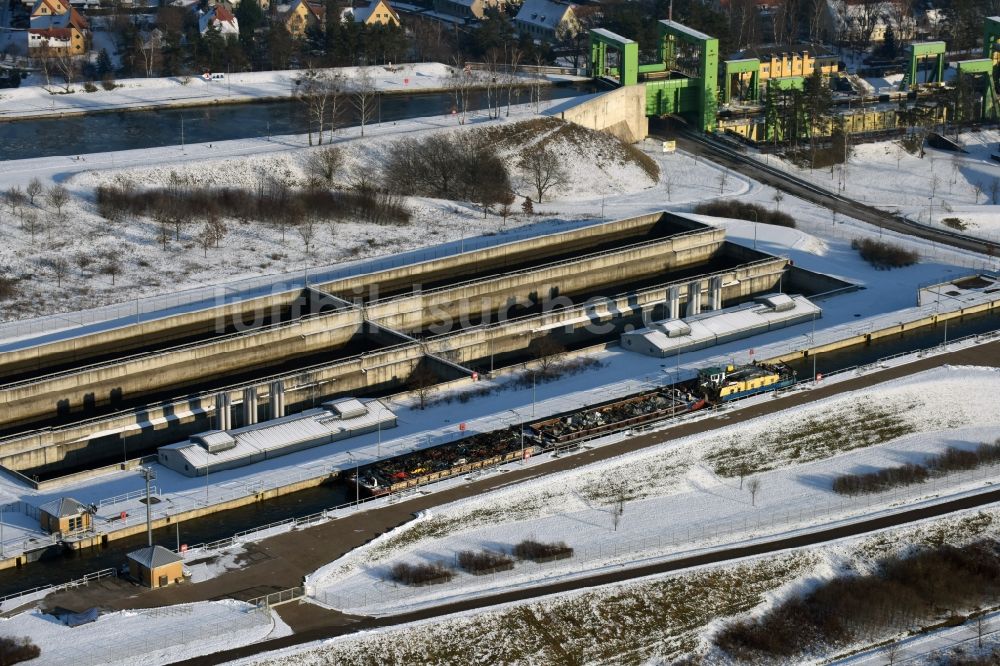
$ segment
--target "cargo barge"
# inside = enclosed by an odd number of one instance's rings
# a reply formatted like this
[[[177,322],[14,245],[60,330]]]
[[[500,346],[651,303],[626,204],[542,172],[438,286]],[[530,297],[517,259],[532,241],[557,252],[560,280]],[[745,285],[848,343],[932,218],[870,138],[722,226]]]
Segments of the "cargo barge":
[[[795,384],[795,372],[784,363],[776,364],[753,363],[739,366],[730,365],[705,368],[699,371],[698,379],[700,390],[710,403],[722,403],[766,392],[775,391]]]

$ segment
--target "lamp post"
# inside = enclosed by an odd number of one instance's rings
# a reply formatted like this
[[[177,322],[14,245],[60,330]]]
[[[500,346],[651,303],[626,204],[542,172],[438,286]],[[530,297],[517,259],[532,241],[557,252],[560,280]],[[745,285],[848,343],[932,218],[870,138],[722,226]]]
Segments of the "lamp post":
[[[153,547],[152,535],[151,510],[150,481],[156,478],[155,471],[149,467],[141,467],[141,473],[145,482],[146,506],[146,516],[147,536],[148,546]]]

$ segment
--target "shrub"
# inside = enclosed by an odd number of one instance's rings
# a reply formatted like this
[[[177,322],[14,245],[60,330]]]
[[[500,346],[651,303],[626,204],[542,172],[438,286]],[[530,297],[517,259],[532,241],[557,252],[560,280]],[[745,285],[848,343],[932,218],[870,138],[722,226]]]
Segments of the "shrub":
[[[117,86],[116,82],[109,76],[106,76],[102,79],[101,84],[102,88],[107,91],[113,91]]]
[[[6,666],[34,659],[40,656],[41,652],[40,648],[36,645],[32,643],[29,637],[14,638],[8,637],[0,637],[0,664]]]
[[[390,580],[402,584],[410,586],[421,586],[444,583],[450,581],[455,574],[441,563],[421,564],[398,563],[392,567],[389,573]]]
[[[855,239],[852,243],[852,248],[858,251],[862,258],[878,270],[888,270],[892,268],[909,266],[916,263],[919,258],[918,253],[895,244],[868,239]]]
[[[848,495],[855,495],[881,492],[894,487],[924,482],[930,475],[943,475],[953,471],[963,471],[1000,462],[1000,438],[994,444],[983,443],[972,451],[950,447],[942,453],[928,457],[923,464],[910,464],[863,474],[850,474],[842,475],[833,481],[833,490],[839,494]]]
[[[995,602],[1000,596],[1000,558],[995,541],[984,541],[958,548],[948,545],[923,551],[909,558],[891,557],[881,562],[878,573],[861,576],[844,576],[826,582],[803,597],[790,598],[756,618],[738,621],[723,628],[715,637],[715,643],[737,661],[758,662],[763,657],[781,657],[787,662],[794,655],[828,646],[842,646],[856,640],[895,630],[933,615],[937,609],[968,607]]]
[[[88,93],[92,93],[97,91],[97,86],[92,82],[88,81],[84,83],[84,90]]]
[[[14,277],[6,275],[0,275],[0,301],[4,301],[13,299],[19,294],[18,279]]]
[[[461,551],[458,555],[458,566],[466,572],[476,575],[483,575],[513,569],[514,561],[507,554],[486,550],[481,551]]]
[[[962,219],[954,217],[949,217],[941,220],[942,224],[950,228],[961,231],[967,230],[968,226]]]
[[[755,204],[732,200],[716,200],[700,204],[694,209],[694,213],[722,217],[740,219],[779,226],[795,228],[795,221],[790,215]]]
[[[549,561],[559,559],[565,559],[573,556],[574,550],[563,542],[544,543],[529,539],[517,544],[514,548],[514,555],[517,559],[524,560],[531,560],[537,562]]]

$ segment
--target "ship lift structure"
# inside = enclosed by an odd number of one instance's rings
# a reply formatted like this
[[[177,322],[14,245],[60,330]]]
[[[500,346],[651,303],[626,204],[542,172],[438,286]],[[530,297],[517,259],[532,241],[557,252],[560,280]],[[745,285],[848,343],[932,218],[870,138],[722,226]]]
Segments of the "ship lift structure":
[[[723,61],[720,68],[718,39],[671,20],[660,20],[654,62],[641,62],[639,45],[636,41],[605,29],[590,29],[590,71],[593,78],[614,87],[644,85],[646,117],[676,116],[703,132],[711,132],[720,127],[719,107],[740,100],[741,119],[724,123],[727,130],[735,128],[748,139],[771,141],[778,133],[773,113],[767,113],[768,101],[775,99],[775,92],[803,91],[807,75],[818,68],[824,76],[835,76],[836,69],[833,56],[819,57],[803,52],[787,55],[796,67],[777,71],[776,60],[764,63],[759,57],[743,57]],[[1000,67],[1000,15],[985,19],[982,58],[953,62],[957,76],[955,80],[946,82],[947,57],[945,41],[916,42],[908,46],[907,64],[899,91],[893,93],[900,103],[875,112],[869,107],[862,123],[846,117],[843,125],[848,133],[901,128],[907,99],[918,105],[921,97],[935,88],[959,86],[968,91],[966,101],[951,111],[959,121],[997,120],[1000,112],[996,89],[997,72]],[[934,110],[943,121],[944,107]]]

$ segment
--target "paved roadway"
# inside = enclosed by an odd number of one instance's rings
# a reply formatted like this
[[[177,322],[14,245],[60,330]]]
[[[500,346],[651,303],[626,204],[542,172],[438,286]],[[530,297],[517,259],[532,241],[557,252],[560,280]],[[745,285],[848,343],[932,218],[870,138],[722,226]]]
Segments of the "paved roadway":
[[[840,195],[757,160],[729,146],[696,133],[684,130],[674,131],[666,124],[651,122],[651,129],[657,133],[650,136],[655,139],[675,139],[679,147],[690,153],[707,157],[713,161],[760,182],[836,212],[882,228],[962,249],[995,256],[1000,255],[1000,243],[976,238],[919,224],[898,216]]]
[[[110,609],[141,608],[231,597],[243,600],[299,585],[305,575],[391,529],[412,519],[415,512],[533,477],[574,468],[675,439],[776,412],[843,392],[858,389],[946,364],[1000,367],[1000,341],[922,359],[909,364],[874,372],[694,422],[687,423],[482,480],[362,512],[315,527],[283,534],[249,546],[242,568],[195,585],[183,585],[151,591],[116,580],[55,594],[46,599],[46,606],[81,611],[94,606]],[[632,579],[641,576],[792,547],[804,546],[1000,500],[1000,491],[830,530],[648,566],[502,594],[388,618],[350,617],[309,604],[291,603],[276,609],[296,634],[237,650],[207,656],[192,663],[215,664],[240,656],[379,626],[386,626],[509,601],[531,599],[541,595]]]

